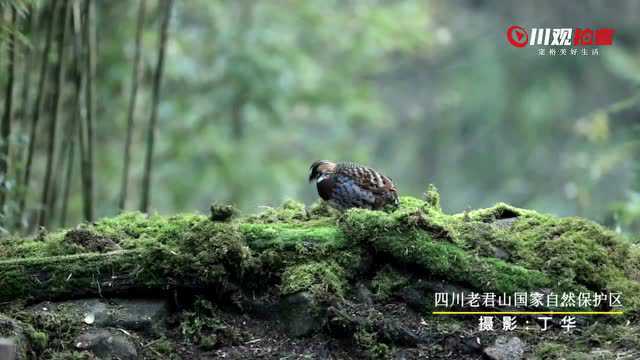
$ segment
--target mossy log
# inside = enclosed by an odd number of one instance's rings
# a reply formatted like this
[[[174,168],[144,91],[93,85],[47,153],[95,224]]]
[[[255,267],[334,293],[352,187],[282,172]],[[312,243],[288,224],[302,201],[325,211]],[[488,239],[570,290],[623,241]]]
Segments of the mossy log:
[[[623,293],[626,313],[636,317],[640,305],[640,248],[626,239],[590,221],[578,218],[561,218],[500,204],[491,208],[450,215],[440,211],[438,195],[431,190],[425,201],[409,197],[402,198],[400,207],[392,213],[354,209],[342,214],[334,213],[321,204],[308,208],[291,201],[257,215],[222,221],[202,215],[149,216],[138,213],[127,213],[73,229],[42,235],[34,239],[10,238],[0,244],[0,301],[36,300],[153,290],[162,291],[185,288],[221,293],[254,292],[275,289],[282,295],[303,291],[336,297],[345,296],[359,277],[369,276],[378,269],[389,266],[421,278],[444,281],[482,292],[508,293],[537,290],[609,292]]]

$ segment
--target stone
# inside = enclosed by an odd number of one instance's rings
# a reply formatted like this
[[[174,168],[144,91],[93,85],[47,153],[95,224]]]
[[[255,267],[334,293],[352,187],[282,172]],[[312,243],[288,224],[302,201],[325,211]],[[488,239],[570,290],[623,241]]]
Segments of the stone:
[[[110,359],[133,360],[138,358],[137,348],[127,335],[117,330],[103,329],[91,329],[79,335],[74,341],[74,345],[76,349],[89,351],[101,359],[110,360]]]
[[[0,359],[5,360],[16,360],[21,358],[19,348],[17,342],[15,338],[0,337]]]
[[[503,260],[509,260],[511,257],[511,255],[505,250],[499,247],[493,247],[493,254],[495,258]]]
[[[525,344],[520,338],[513,336],[514,337],[498,336],[495,341],[494,344],[484,349],[484,353],[489,359],[496,360],[517,360],[523,358]]]
[[[592,349],[589,355],[595,360],[615,359],[618,358],[622,359],[624,357],[616,357],[616,354],[609,350],[596,348],[597,349]]]
[[[424,311],[429,303],[424,288],[414,284],[404,287],[396,292],[396,296],[397,298],[407,304],[408,307],[419,313]]]
[[[280,315],[282,323],[287,334],[293,337],[301,337],[311,334],[319,328],[321,324],[321,311],[320,306],[312,293],[304,291],[285,296],[280,303]]]
[[[15,360],[27,360],[27,352],[28,342],[23,327],[18,321],[4,316],[0,316],[0,359]]]
[[[381,325],[379,330],[380,338],[387,342],[397,345],[404,346],[414,347],[423,341],[414,332],[396,320],[384,320]]]
[[[444,347],[445,351],[450,352],[460,353],[467,354],[473,354],[480,353],[482,348],[481,343],[479,338],[474,336],[467,336],[449,335],[444,338]]]
[[[161,334],[164,330],[166,317],[168,313],[166,300],[161,299],[110,299],[109,302],[105,302],[100,299],[85,299],[62,302],[47,302],[36,305],[31,308],[33,312],[54,312],[61,311],[77,314],[79,322],[99,328],[111,327],[143,332],[148,335],[156,335]]]
[[[112,304],[107,305],[105,308],[99,307],[95,313],[95,325],[102,327],[114,327],[143,332],[148,335],[161,333],[164,329],[164,322],[168,313],[166,301],[154,299],[114,299]]]
[[[373,305],[372,294],[370,290],[363,284],[362,283],[358,283],[355,288],[355,296],[359,303],[361,303],[368,306],[372,306]]]

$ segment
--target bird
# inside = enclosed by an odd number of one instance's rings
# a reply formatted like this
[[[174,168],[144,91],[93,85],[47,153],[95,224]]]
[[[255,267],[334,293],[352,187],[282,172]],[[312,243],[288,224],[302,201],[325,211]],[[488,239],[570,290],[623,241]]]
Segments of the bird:
[[[317,160],[310,167],[309,182],[315,182],[319,196],[332,207],[342,211],[352,208],[361,208],[375,210],[395,209],[398,205],[398,197],[397,190],[391,179],[377,171],[369,167],[350,162],[339,162],[335,163],[327,160]]]

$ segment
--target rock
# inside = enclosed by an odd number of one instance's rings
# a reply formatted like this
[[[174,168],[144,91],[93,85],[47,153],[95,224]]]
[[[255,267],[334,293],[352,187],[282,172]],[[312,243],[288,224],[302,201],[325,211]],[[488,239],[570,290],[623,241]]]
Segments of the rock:
[[[16,360],[21,358],[19,348],[16,339],[12,338],[0,337],[0,359],[5,360]]]
[[[355,288],[355,296],[358,301],[359,302],[365,305],[369,306],[373,305],[372,294],[370,290],[363,284],[362,283],[358,283]]]
[[[273,320],[277,318],[279,314],[279,302],[269,295],[264,296],[260,296],[242,297],[240,301],[240,309],[254,318],[262,320]]]
[[[396,297],[403,302],[407,304],[407,306],[417,312],[423,312],[426,308],[429,302],[427,297],[425,291],[424,287],[420,286],[413,286],[416,284],[401,288],[396,294]]]
[[[616,356],[613,352],[609,350],[596,348],[597,349],[592,349],[590,353],[589,354],[594,360],[605,359],[609,359],[624,358],[622,357],[616,357]]]
[[[415,347],[419,343],[423,341],[412,331],[396,320],[385,320],[380,324],[379,337],[383,342],[401,346]]]
[[[496,360],[517,360],[523,358],[525,344],[520,338],[513,336],[514,337],[499,336],[495,341],[493,345],[484,349],[484,353],[489,359]]]
[[[511,256],[507,251],[499,247],[493,247],[493,253],[494,257],[495,257],[502,260],[509,260]]]
[[[427,341],[396,319],[385,319],[383,313],[378,313],[374,315],[375,311],[372,307],[368,309],[360,307],[349,307],[345,302],[344,304],[328,307],[327,312],[328,324],[327,328],[331,336],[337,338],[346,339],[355,337],[364,332],[373,332],[375,341],[400,346],[414,347]]]
[[[32,307],[32,310],[36,312],[61,312],[77,314],[79,323],[81,321],[85,324],[100,328],[109,327],[121,328],[129,330],[140,331],[148,335],[156,335],[164,332],[165,320],[168,314],[166,301],[158,299],[112,299],[108,302],[104,302],[99,299],[84,299],[53,303],[49,302],[41,303]]]
[[[154,299],[136,299],[132,300],[122,299],[117,299],[112,301],[115,305],[110,304],[102,311],[95,312],[95,325],[103,327],[113,327],[124,328],[130,330],[141,331],[147,334],[156,334],[161,333],[164,329],[164,321],[168,313],[166,301]]]
[[[444,338],[444,348],[446,352],[460,353],[467,354],[472,354],[481,352],[482,347],[479,338],[474,336],[472,337],[465,336],[449,335]]]
[[[109,359],[132,360],[137,359],[138,355],[136,347],[128,336],[116,330],[100,329],[91,329],[79,335],[74,341],[74,346],[79,350],[86,350],[91,352],[101,359]]]
[[[298,337],[309,335],[321,327],[321,311],[320,306],[312,293],[304,291],[285,296],[280,303],[280,316],[286,332],[291,336]]]
[[[8,317],[0,316],[0,359],[15,360],[27,360],[27,352],[28,342],[22,325],[17,321]]]
[[[331,305],[327,310],[327,315],[328,321],[327,325],[330,335],[335,338],[344,339],[353,337],[354,334],[362,324],[355,318],[342,309]]]

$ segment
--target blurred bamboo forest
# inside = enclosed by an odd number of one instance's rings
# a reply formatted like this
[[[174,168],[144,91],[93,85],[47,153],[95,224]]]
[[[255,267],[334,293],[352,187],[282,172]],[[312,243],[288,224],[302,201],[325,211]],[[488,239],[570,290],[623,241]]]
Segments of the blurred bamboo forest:
[[[203,211],[213,202],[233,203],[249,213],[292,197],[310,203],[316,200],[315,189],[306,182],[309,164],[318,159],[349,160],[371,165],[392,177],[403,195],[420,196],[430,182],[438,186],[447,212],[485,206],[501,201],[556,214],[585,216],[632,235],[640,231],[640,2],[633,1],[491,1],[379,0],[375,1],[69,0],[0,0],[0,70],[1,97],[0,157],[2,228],[7,232],[59,227],[118,213],[122,209],[165,213]],[[616,31],[614,46],[600,48],[596,56],[538,56],[534,48],[515,49],[506,42],[504,32],[512,23],[526,27],[613,27]]]

